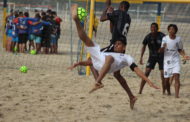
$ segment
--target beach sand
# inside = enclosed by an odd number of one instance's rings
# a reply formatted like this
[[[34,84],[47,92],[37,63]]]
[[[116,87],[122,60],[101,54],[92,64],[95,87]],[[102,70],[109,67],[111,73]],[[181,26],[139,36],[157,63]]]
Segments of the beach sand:
[[[162,90],[156,90],[146,85],[142,95],[138,94],[140,83],[141,80],[127,68],[122,71],[133,93],[138,99],[135,104],[134,110],[131,110],[129,106],[129,100],[128,96],[112,75],[107,75],[103,81],[105,87],[91,94],[88,93],[94,84],[94,80],[92,76],[78,75],[77,70],[69,71],[66,68],[71,65],[70,42],[70,35],[71,31],[67,31],[70,29],[68,22],[64,22],[62,32],[62,36],[59,43],[59,55],[41,55],[19,54],[14,54],[5,52],[1,47],[0,51],[0,122],[190,122],[190,97],[189,66],[189,62],[185,65],[182,66],[181,84],[180,93],[180,98],[176,99],[174,96],[174,87],[171,88],[172,96],[162,95]],[[140,24],[132,23],[129,34],[129,42],[126,53],[131,55],[135,58],[137,63],[138,63],[142,41],[145,36],[149,31],[150,22],[140,22]],[[110,36],[109,27],[109,23],[99,26],[98,35],[94,40],[103,47],[109,43]],[[157,70],[151,73],[150,78],[156,84],[161,87],[161,84],[159,76],[159,71]],[[76,62],[77,38],[76,30],[72,31],[74,40],[73,45],[74,57],[73,61]],[[189,34],[181,35],[186,38],[184,47],[187,49],[187,53],[190,54],[189,38]],[[21,73],[18,68],[23,65],[26,65],[29,69],[27,73]],[[184,31],[180,31],[181,33],[190,31],[184,30],[184,26],[189,27],[189,24],[184,24],[180,26]],[[168,23],[164,24],[162,22],[162,30],[167,33],[166,30]],[[148,54],[148,50],[147,49],[144,59],[144,63],[146,63]],[[144,69],[145,65],[139,67]],[[0,42],[0,48],[2,45]]]
[[[94,84],[94,80],[92,76],[78,75],[77,70],[69,71],[67,70],[68,64],[65,64],[60,71],[36,68],[29,68],[28,73],[21,73],[18,68],[3,68],[1,64],[0,75],[0,122],[190,122],[190,84],[189,80],[184,80],[181,85],[180,94],[180,98],[176,99],[174,96],[174,87],[171,88],[172,96],[162,95],[161,90],[156,90],[146,85],[142,95],[138,94],[140,79],[136,76],[131,77],[129,76],[125,76],[132,91],[138,99],[135,104],[134,110],[131,110],[129,106],[129,99],[126,93],[112,75],[107,75],[103,81],[105,87],[91,94],[88,93]],[[161,87],[161,82],[153,82]],[[32,59],[33,55],[28,55],[27,57]],[[4,53],[8,55],[14,55],[12,54]],[[28,54],[20,54],[24,56]],[[51,57],[55,55],[48,55]],[[56,56],[60,58],[60,55]],[[39,58],[38,60],[44,58]]]

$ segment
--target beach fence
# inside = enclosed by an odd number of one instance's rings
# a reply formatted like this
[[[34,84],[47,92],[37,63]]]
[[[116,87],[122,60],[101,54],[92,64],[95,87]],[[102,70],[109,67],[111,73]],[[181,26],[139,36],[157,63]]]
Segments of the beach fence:
[[[23,54],[17,53],[12,53],[6,52],[4,48],[2,48],[2,30],[1,28],[0,40],[1,47],[0,52],[0,68],[8,68],[19,69],[20,66],[25,65],[32,69],[38,68],[40,70],[66,70],[66,68],[75,62],[86,59],[85,49],[80,41],[76,30],[75,25],[71,19],[70,12],[70,5],[74,3],[78,3],[82,7],[86,8],[88,12],[87,20],[85,26],[86,31],[88,34],[90,16],[94,16],[99,20],[102,13],[105,8],[105,0],[95,0],[95,10],[93,15],[89,15],[90,5],[90,0],[58,0],[54,1],[50,0],[39,0],[34,2],[33,0],[22,1],[20,0],[8,0],[12,4],[8,7],[11,7],[15,10],[28,11],[32,17],[34,14],[34,10],[43,10],[52,9],[58,12],[58,16],[62,18],[61,29],[61,36],[58,42],[58,54],[50,54],[46,55],[44,54],[32,55],[28,53]],[[126,53],[134,57],[136,63],[144,70],[145,68],[148,57],[148,50],[147,48],[143,58],[145,65],[138,64],[140,58],[140,54],[143,40],[148,33],[150,33],[150,26],[152,22],[158,22],[161,32],[167,34],[167,26],[170,24],[177,24],[179,30],[177,35],[181,37],[186,53],[190,55],[190,13],[189,15],[190,7],[190,3],[185,0],[176,0],[163,2],[163,0],[132,0],[128,0],[131,4],[129,11],[131,18],[131,23],[129,31],[127,37],[128,43]],[[98,43],[101,47],[105,47],[109,45],[109,40],[111,39],[110,26],[108,21],[104,22],[98,22],[96,37],[94,31],[92,39]],[[182,64],[182,76],[182,80],[189,78],[189,62],[186,62],[186,64]],[[155,80],[159,79],[160,75],[157,65],[155,69],[152,73],[150,77]],[[135,76],[129,68],[122,69],[122,74],[129,77],[133,77]],[[112,0],[113,4],[111,5],[116,9],[118,8],[120,0]],[[1,3],[0,8],[1,26],[2,28],[2,22],[3,8]],[[85,68],[83,67],[77,70],[79,74],[85,74]]]

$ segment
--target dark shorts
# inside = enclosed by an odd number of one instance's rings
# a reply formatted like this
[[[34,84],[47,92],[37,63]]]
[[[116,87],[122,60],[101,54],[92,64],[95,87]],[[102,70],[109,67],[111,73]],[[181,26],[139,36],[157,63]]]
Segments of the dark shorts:
[[[114,52],[114,44],[110,44],[110,45],[106,47],[101,49],[100,51],[103,52]]]
[[[41,42],[42,47],[50,48],[51,47],[50,44],[50,38],[46,37],[42,37],[42,44]]]
[[[26,43],[28,39],[28,34],[19,34],[18,37],[20,45],[21,44]]]
[[[149,57],[148,61],[147,62],[146,68],[154,69],[156,64],[157,62],[159,66],[159,70],[163,70],[163,59],[165,58],[161,57]]]

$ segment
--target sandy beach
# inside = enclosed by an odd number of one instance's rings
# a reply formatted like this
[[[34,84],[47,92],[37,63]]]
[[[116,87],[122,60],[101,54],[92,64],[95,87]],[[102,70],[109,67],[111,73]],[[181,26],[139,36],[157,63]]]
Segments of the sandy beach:
[[[28,73],[21,73],[18,68],[4,68],[1,63],[0,76],[0,122],[154,122],[186,122],[190,121],[190,85],[189,80],[185,80],[181,83],[180,98],[176,99],[174,96],[174,87],[171,88],[172,96],[162,95],[161,90],[156,90],[146,85],[142,95],[138,94],[140,79],[134,75],[133,77],[129,75],[125,76],[130,87],[135,96],[137,96],[138,100],[135,104],[134,110],[131,110],[129,106],[129,99],[126,93],[112,75],[107,75],[103,82],[105,87],[91,94],[88,93],[94,83],[93,77],[91,76],[78,75],[77,70],[70,71],[66,70],[68,64],[63,65],[61,69],[56,71],[56,70],[37,68],[29,68]],[[21,57],[27,55],[27,58],[33,59],[33,55],[26,54],[20,54]],[[161,87],[161,82],[157,81],[152,81],[156,84]],[[14,55],[5,52],[4,55]],[[60,55],[55,56],[48,55],[51,57],[60,57]],[[39,58],[38,61],[43,60],[43,58]],[[44,57],[40,55],[37,57]]]
[[[41,55],[19,54],[14,54],[5,52],[1,47],[0,51],[0,122],[190,122],[190,81],[189,83],[190,75],[190,64],[188,61],[186,65],[182,65],[181,83],[180,94],[180,98],[176,99],[174,96],[174,87],[171,88],[172,96],[162,95],[162,90],[156,90],[146,85],[143,91],[143,94],[138,94],[141,79],[131,72],[128,67],[121,71],[126,79],[133,93],[138,99],[135,104],[134,110],[131,110],[129,106],[129,98],[118,82],[114,78],[112,75],[107,75],[103,81],[105,87],[91,94],[87,93],[92,87],[94,83],[93,76],[78,75],[77,69],[68,72],[67,67],[71,65],[70,42],[70,33],[73,32],[73,62],[76,62],[77,44],[78,36],[77,38],[76,30],[70,31],[69,21],[65,21],[63,26],[61,39],[59,41],[59,55]],[[143,21],[139,22],[134,20],[130,29],[128,41],[129,40],[126,53],[132,55],[137,63],[138,63],[142,41],[144,37],[149,31],[150,22],[145,22]],[[103,47],[108,44],[111,36],[109,30],[109,23],[99,26],[97,36],[94,40]],[[188,54],[190,54],[189,37],[190,35],[186,33],[183,36],[183,32],[189,32],[189,24],[182,24],[178,24],[180,29],[179,34],[184,40],[184,46]],[[159,76],[159,71],[156,70],[151,73],[150,79],[161,88],[161,82]],[[26,65],[29,69],[27,73],[21,73],[19,69],[21,65]],[[162,27],[161,30],[167,33],[167,28],[168,23],[162,23]],[[144,63],[146,64],[148,53],[148,48],[144,57]],[[145,64],[144,66],[138,66],[144,71]],[[2,48],[2,42],[0,45]]]

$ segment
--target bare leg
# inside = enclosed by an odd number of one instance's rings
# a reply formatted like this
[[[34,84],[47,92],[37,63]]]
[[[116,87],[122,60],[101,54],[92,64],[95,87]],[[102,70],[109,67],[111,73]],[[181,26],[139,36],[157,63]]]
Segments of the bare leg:
[[[175,82],[175,97],[178,98],[179,98],[179,92],[180,86],[180,82],[179,77],[180,79],[180,74],[174,74]]]
[[[130,101],[130,108],[133,109],[134,107],[134,105],[137,99],[132,93],[126,81],[120,73],[120,71],[116,71],[118,72],[114,72],[114,76],[118,81],[120,84],[124,89],[127,93],[129,97]]]
[[[170,87],[172,85],[174,78],[174,76],[170,77],[169,83],[170,81]]]
[[[11,52],[11,45],[12,37],[7,37],[6,46],[6,51]]]
[[[146,81],[142,79],[139,91],[139,94],[142,94],[142,91],[146,82]],[[147,76],[148,77],[151,72],[151,69],[150,68],[146,68],[145,72],[145,76]]]
[[[80,38],[84,43],[87,47],[93,47],[94,45],[94,44],[90,38],[89,38],[85,32],[83,27],[82,27],[78,17],[77,14],[77,10],[78,6],[76,4],[72,6],[72,11],[71,9],[72,13],[72,17],[75,22],[77,29],[78,34]]]
[[[162,83],[163,94],[165,94],[166,87],[164,83],[164,75],[163,70],[160,70],[160,72]]]
[[[72,70],[73,69],[78,66],[92,66],[92,61],[88,59],[89,60],[78,62],[67,68],[68,69]]]
[[[17,44],[19,45],[19,53],[22,53],[22,43]]]
[[[168,95],[171,95],[170,89],[170,85],[169,80],[171,78],[165,78],[165,84]]]
[[[90,66],[90,68],[95,79],[96,81],[99,75],[98,71],[92,66]]]
[[[99,75],[96,80],[96,83],[94,87],[89,93],[91,93],[98,89],[102,88],[103,86],[102,81],[101,83],[102,80],[108,72],[110,68],[112,63],[114,62],[114,58],[111,56],[106,56],[105,61],[105,62],[99,73]]]

